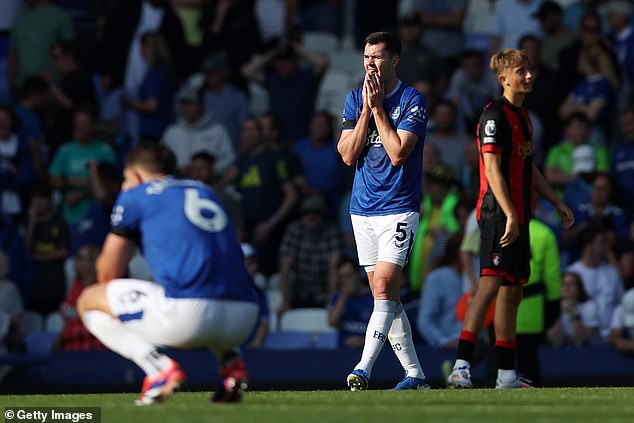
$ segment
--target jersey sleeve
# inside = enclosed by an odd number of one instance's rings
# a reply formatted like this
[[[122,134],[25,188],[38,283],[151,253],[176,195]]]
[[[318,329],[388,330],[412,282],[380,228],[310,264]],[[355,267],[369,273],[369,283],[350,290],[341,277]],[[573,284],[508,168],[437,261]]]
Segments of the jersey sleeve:
[[[428,117],[427,106],[425,97],[417,92],[406,105],[403,118],[399,123],[397,129],[405,130],[413,133],[417,135],[422,139],[425,137]]]
[[[357,91],[351,91],[347,96],[344,107],[343,115],[342,120],[342,130],[349,130],[353,129],[356,125],[358,117],[357,112],[358,108],[355,93]]]
[[[504,128],[502,117],[499,112],[489,107],[484,110],[481,115],[477,131],[479,144],[481,153],[488,153],[501,154],[504,150],[506,141],[502,129]]]
[[[135,200],[135,194],[139,194],[140,190],[130,190],[132,191],[121,192],[113,208],[111,215],[111,232],[121,236],[135,241],[139,239],[140,229],[141,211]]]

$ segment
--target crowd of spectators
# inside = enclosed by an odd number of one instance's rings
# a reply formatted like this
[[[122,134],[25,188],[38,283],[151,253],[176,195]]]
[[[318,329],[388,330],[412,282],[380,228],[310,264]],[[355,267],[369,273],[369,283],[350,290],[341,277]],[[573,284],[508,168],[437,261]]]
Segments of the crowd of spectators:
[[[120,173],[126,152],[139,142],[165,143],[177,154],[179,176],[197,179],[213,187],[227,208],[241,242],[249,243],[248,260],[257,267],[264,298],[272,288],[281,290],[280,300],[268,313],[277,315],[296,307],[328,307],[332,326],[341,329],[340,346],[356,346],[371,303],[355,259],[354,240],[347,210],[353,170],[344,166],[335,148],[340,129],[338,114],[319,109],[321,86],[340,64],[332,58],[342,51],[360,59],[355,76],[363,75],[361,55],[364,34],[382,29],[396,32],[404,43],[398,75],[428,97],[430,117],[424,153],[424,195],[419,229],[402,285],[404,297],[417,304],[420,340],[434,346],[454,346],[460,326],[452,311],[457,299],[477,286],[478,239],[472,211],[479,191],[478,158],[475,129],[481,109],[502,91],[487,65],[489,54],[499,48],[520,47],[529,55],[536,86],[526,102],[533,124],[533,154],[537,164],[576,214],[577,223],[562,233],[552,209],[536,198],[535,215],[556,238],[555,291],[534,290],[542,305],[530,313],[541,313],[540,342],[577,345],[612,342],[620,350],[632,349],[627,328],[634,327],[631,290],[634,286],[634,42],[632,2],[625,0],[542,1],[538,0],[367,1],[319,0],[111,0],[92,1],[11,0],[0,24],[0,104],[0,247],[7,260],[0,260],[0,289],[20,296],[0,310],[0,340],[17,330],[22,307],[45,316],[60,311],[67,322],[58,346],[99,347],[92,339],[68,340],[74,335],[82,337],[72,312],[77,294],[95,279],[89,267],[108,230],[110,211],[120,185]],[[326,33],[337,41],[336,51],[324,51],[303,43],[309,33]],[[491,25],[474,32],[465,24],[475,13]],[[254,95],[264,92],[268,102],[255,108]],[[251,346],[261,346],[266,333],[261,331]]]

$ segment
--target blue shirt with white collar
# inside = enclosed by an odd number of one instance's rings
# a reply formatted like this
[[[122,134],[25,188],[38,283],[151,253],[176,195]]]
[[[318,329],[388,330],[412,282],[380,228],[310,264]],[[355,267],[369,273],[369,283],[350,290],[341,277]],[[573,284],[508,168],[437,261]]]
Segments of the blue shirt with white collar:
[[[405,163],[394,167],[381,141],[373,115],[369,120],[366,142],[366,147],[356,163],[350,208],[350,213],[365,216],[377,216],[420,211],[422,169],[422,155],[428,117],[426,98],[413,88],[399,81],[396,88],[385,96],[383,107],[393,128],[408,131],[419,136],[418,142]],[[351,130],[355,127],[363,107],[362,86],[348,93],[343,114],[343,130]]]

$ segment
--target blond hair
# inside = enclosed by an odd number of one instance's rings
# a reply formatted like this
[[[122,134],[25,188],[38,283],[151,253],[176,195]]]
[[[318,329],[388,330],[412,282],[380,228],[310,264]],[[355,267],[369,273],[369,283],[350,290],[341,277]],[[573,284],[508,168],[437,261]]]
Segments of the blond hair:
[[[513,69],[528,63],[528,58],[523,51],[516,49],[506,48],[490,57],[489,67],[497,77],[507,69]]]

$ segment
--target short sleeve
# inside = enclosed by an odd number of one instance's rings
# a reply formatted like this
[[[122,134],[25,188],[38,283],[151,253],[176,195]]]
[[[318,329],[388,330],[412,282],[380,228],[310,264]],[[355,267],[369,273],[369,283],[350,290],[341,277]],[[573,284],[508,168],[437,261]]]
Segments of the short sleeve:
[[[141,211],[134,197],[140,192],[138,188],[132,190],[120,193],[114,206],[111,215],[111,222],[112,232],[129,239],[138,239],[140,231]]]
[[[615,309],[612,315],[610,325],[610,329],[613,330],[619,330],[623,328],[624,327],[622,313],[622,305],[618,305]]]
[[[478,126],[478,140],[481,153],[490,153],[501,154],[504,149],[504,137],[502,132],[503,124],[502,118],[498,112],[489,107],[482,112]]]
[[[342,130],[348,130],[352,129],[356,126],[357,118],[358,120],[357,112],[358,108],[355,93],[357,91],[351,91],[347,96],[344,107],[342,122]]]
[[[427,106],[425,97],[418,93],[416,93],[408,103],[404,112],[403,118],[398,125],[397,129],[405,130],[413,133],[417,135],[422,139],[425,137],[428,117]]]
[[[582,306],[582,310],[580,311],[582,323],[585,327],[592,328],[598,328],[601,326],[600,321],[599,312],[597,304],[591,300],[587,300]]]
[[[67,149],[63,147],[58,150],[58,152],[54,157],[52,162],[49,168],[49,173],[53,176],[63,177],[66,172],[66,167]]]

